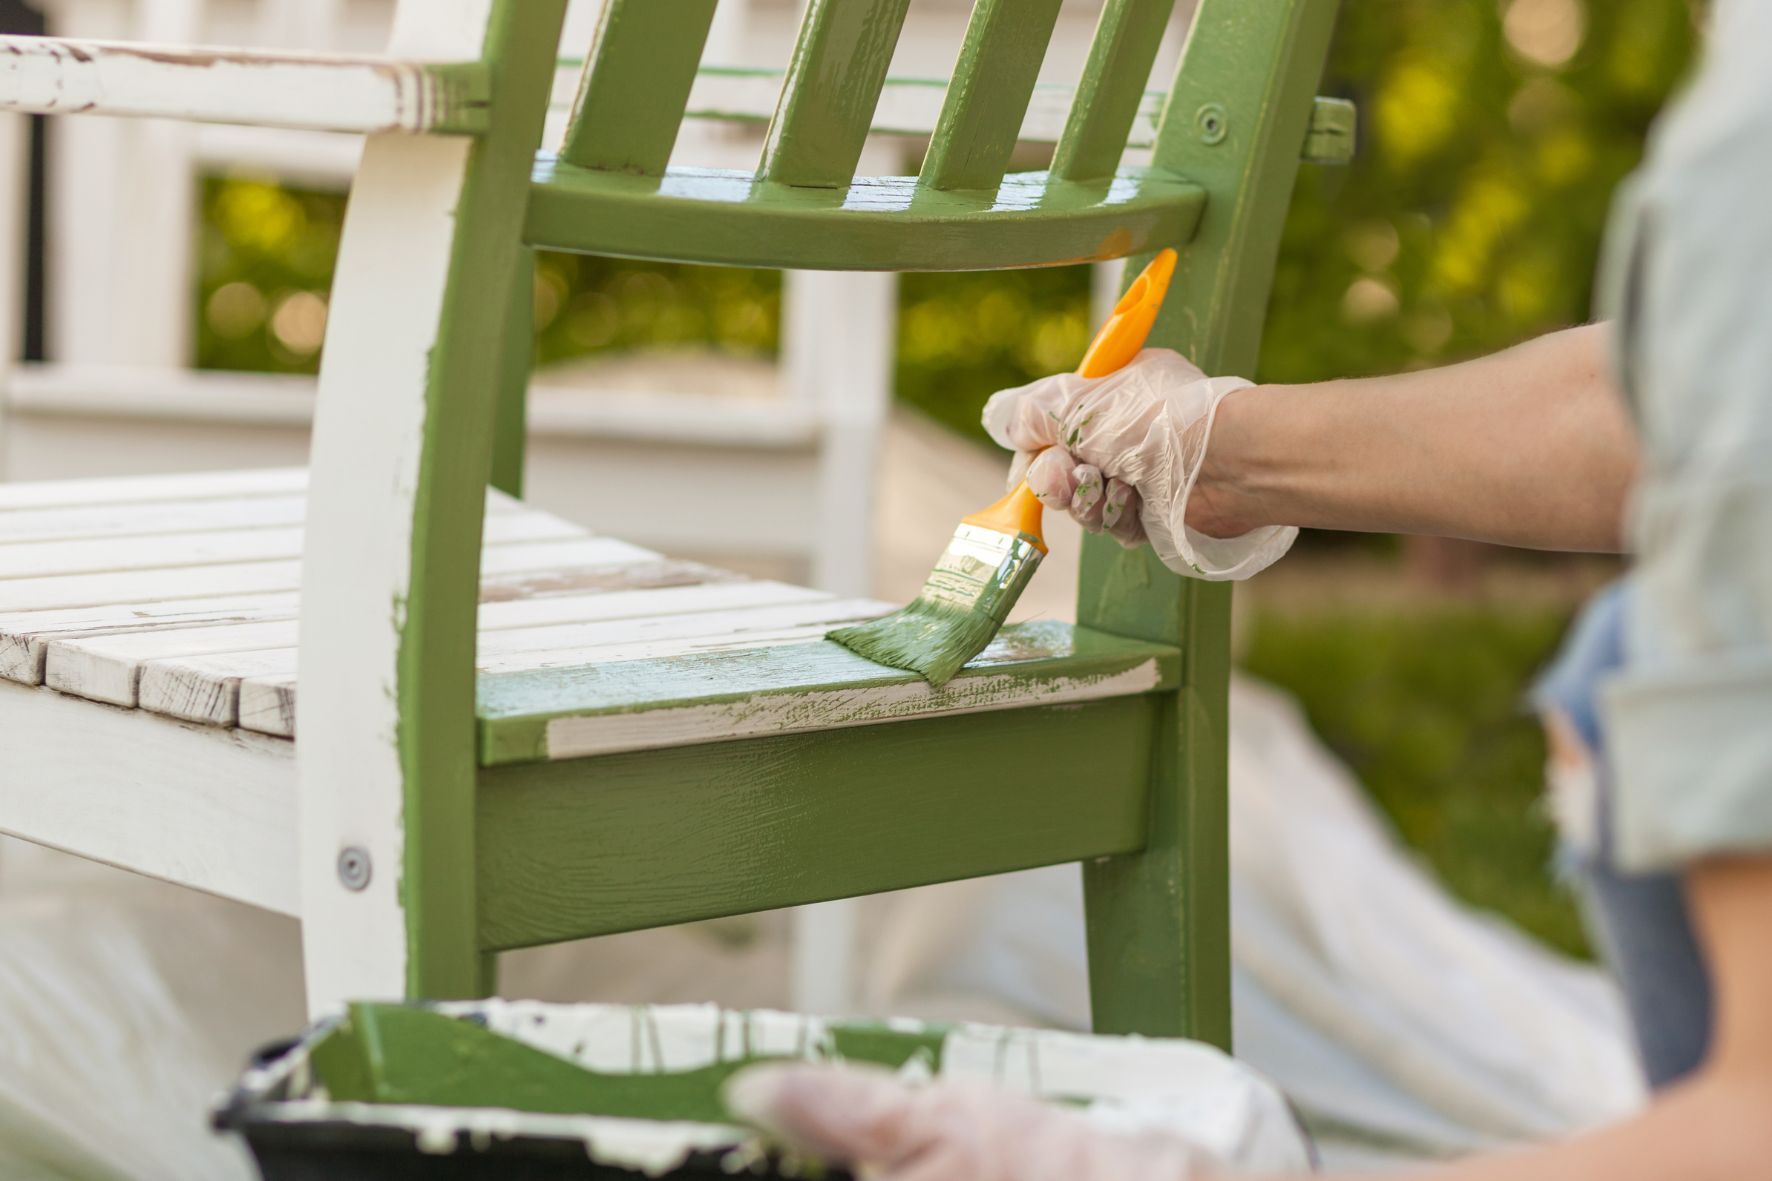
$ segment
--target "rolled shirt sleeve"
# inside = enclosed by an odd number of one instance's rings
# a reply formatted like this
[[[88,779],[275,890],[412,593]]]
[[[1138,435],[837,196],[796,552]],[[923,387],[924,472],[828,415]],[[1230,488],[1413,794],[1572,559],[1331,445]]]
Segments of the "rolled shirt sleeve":
[[[1627,621],[1627,666],[1604,693],[1615,785],[1612,840],[1621,865],[1634,870],[1665,869],[1720,852],[1772,851],[1772,74],[1761,59],[1772,40],[1772,2],[1725,0],[1717,5],[1706,71],[1657,128],[1646,163],[1620,200],[1603,292],[1619,325],[1620,372],[1637,420],[1643,467],[1630,511],[1629,530],[1638,561]]]

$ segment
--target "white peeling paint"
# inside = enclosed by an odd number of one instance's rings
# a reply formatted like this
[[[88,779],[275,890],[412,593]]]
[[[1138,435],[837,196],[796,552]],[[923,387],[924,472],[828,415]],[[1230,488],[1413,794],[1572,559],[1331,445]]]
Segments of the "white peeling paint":
[[[98,705],[49,690],[0,682],[0,745],[7,763],[0,777],[0,832],[285,914],[299,913],[295,850],[290,837],[296,821],[294,752],[289,742],[186,725],[137,711]]]
[[[1019,707],[1071,703],[1153,692],[1161,682],[1158,662],[1152,658],[1120,672],[1090,676],[1027,677],[1007,674],[963,676],[937,690],[923,681],[760,695],[745,700],[553,719],[546,727],[547,752],[553,760],[769,735],[826,730],[922,717],[955,715]]]
[[[297,723],[302,825],[304,946],[309,1004],[318,1007],[345,998],[399,998],[405,994],[407,929],[399,891],[403,858],[403,775],[397,742],[400,611],[411,584],[412,530],[426,415],[430,359],[441,321],[460,195],[471,146],[464,140],[377,136],[368,141],[345,222],[316,408],[307,534],[300,582],[305,617],[329,624],[301,629],[299,662],[303,686]],[[340,850],[350,845],[368,851],[374,868],[368,888],[354,893],[341,886],[334,867]],[[408,1],[399,12],[427,7]]]
[[[231,49],[167,48],[25,36],[0,36],[0,109],[35,114],[88,114],[156,117],[192,121],[360,133],[421,132],[433,129],[449,115],[441,82],[421,63],[369,57],[280,53]]]

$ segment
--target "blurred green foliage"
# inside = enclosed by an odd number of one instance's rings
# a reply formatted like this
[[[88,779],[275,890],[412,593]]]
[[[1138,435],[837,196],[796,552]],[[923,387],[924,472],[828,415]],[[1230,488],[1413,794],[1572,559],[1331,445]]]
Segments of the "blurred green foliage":
[[[286,188],[257,178],[206,178],[201,190],[201,224],[196,356],[200,368],[309,372],[317,370],[324,315],[340,233],[343,200],[335,193]]]
[[[1042,375],[1072,369],[1079,364],[1092,332],[1089,268],[1067,267],[1002,273],[960,274],[908,274],[901,276],[895,390],[897,398],[963,434],[988,443],[979,422],[984,402],[998,388],[1022,384]]]
[[[1553,607],[1426,606],[1399,612],[1338,608],[1256,612],[1242,664],[1252,673],[1297,695],[1317,733],[1363,783],[1400,833],[1460,899],[1503,914],[1562,951],[1586,955],[1588,946],[1571,895],[1546,874],[1556,846],[1552,824],[1541,802],[1545,748],[1537,720],[1525,710],[1523,694],[1533,675],[1550,657],[1568,620],[1568,610]]]
[[[1639,159],[1647,127],[1691,62],[1694,29],[1686,0],[1351,0],[1343,5],[1324,91],[1353,98],[1361,113],[1359,155],[1345,174],[1304,168],[1284,236],[1261,358],[1261,380],[1294,382],[1431,365],[1505,347],[1529,336],[1588,319],[1597,253],[1613,189]]]
[[[708,267],[689,267],[544,252],[537,257],[535,315],[538,361],[543,364],[601,351],[663,346],[707,345],[742,354],[773,354],[779,343],[781,280],[777,272]]]
[[[197,362],[203,368],[308,372],[317,371],[327,297],[342,224],[344,201],[342,194],[284,187],[250,176],[208,177],[202,189],[202,256],[200,269]],[[778,347],[781,282],[778,272],[689,267],[543,252],[537,259],[534,302],[537,358],[540,363],[641,346],[704,345],[744,354],[771,353]]]

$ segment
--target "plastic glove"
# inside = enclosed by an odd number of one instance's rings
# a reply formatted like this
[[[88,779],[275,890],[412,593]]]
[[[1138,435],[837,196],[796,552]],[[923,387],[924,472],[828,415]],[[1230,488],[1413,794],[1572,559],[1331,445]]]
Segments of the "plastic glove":
[[[819,1158],[854,1165],[874,1181],[1184,1181],[1206,1177],[1214,1164],[1209,1155],[1170,1135],[1146,1130],[1124,1130],[1098,1125],[1081,1111],[1061,1109],[978,1082],[938,1082],[913,1088],[879,1068],[770,1064],[750,1068],[734,1077],[726,1088],[726,1104],[735,1114],[774,1135],[791,1148]]]
[[[1186,526],[1187,499],[1202,466],[1216,409],[1225,395],[1253,384],[1235,377],[1208,378],[1190,362],[1171,350],[1147,349],[1122,369],[1099,379],[1060,374],[993,395],[983,413],[983,426],[996,442],[1017,452],[1010,483],[1025,477],[1038,498],[1050,509],[1066,511],[1089,531],[1105,531],[1129,547],[1148,540],[1160,560],[1173,571],[1215,581],[1248,578],[1284,555],[1297,535],[1296,527],[1262,527],[1236,538],[1216,539]]]

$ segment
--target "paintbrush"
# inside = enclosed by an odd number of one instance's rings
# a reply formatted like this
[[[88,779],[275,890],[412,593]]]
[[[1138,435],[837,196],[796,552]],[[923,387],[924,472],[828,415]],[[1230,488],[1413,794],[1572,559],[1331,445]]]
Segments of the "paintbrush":
[[[874,621],[830,631],[827,638],[876,663],[917,672],[933,686],[942,686],[994,638],[1048,551],[1042,535],[1043,507],[1024,480],[995,504],[963,519],[920,593],[908,606]],[[1129,287],[1093,340],[1077,372],[1084,377],[1102,377],[1130,362],[1142,348],[1164,298],[1177,257],[1173,249],[1159,252]]]

